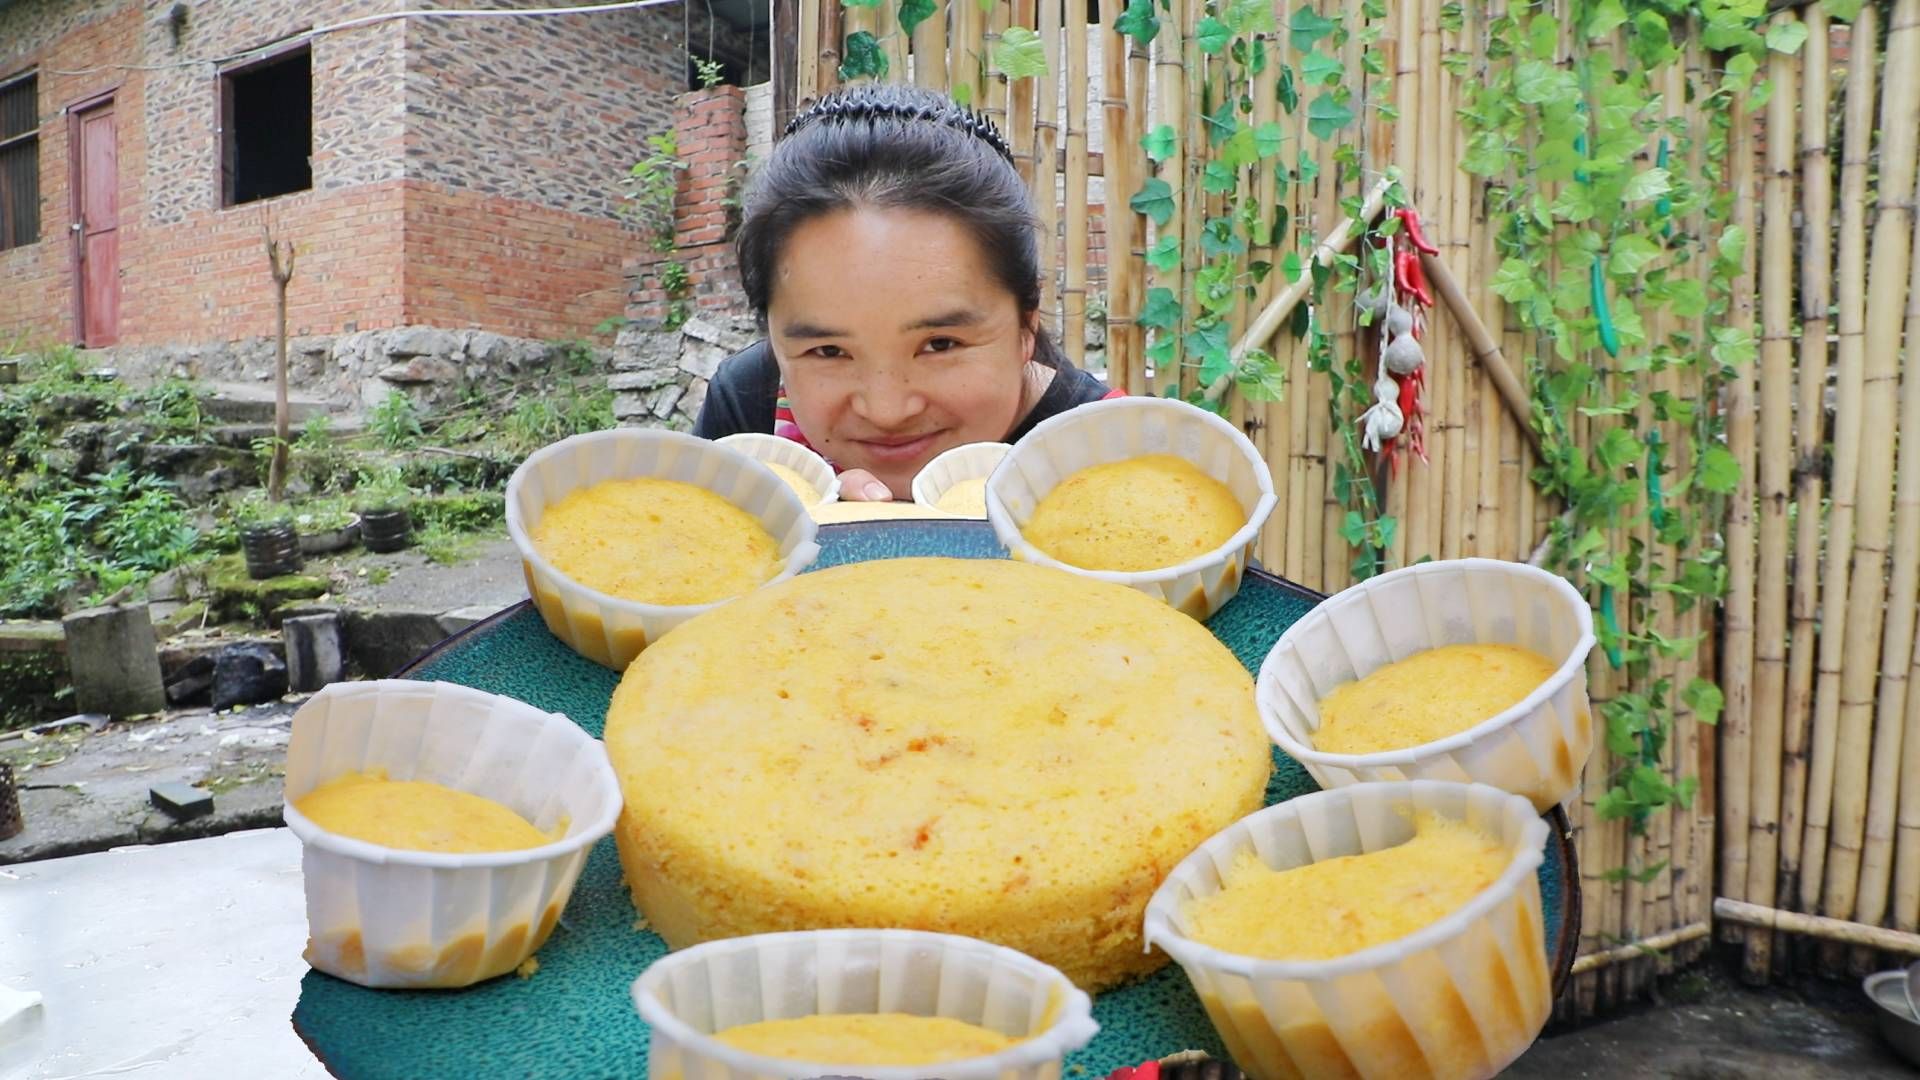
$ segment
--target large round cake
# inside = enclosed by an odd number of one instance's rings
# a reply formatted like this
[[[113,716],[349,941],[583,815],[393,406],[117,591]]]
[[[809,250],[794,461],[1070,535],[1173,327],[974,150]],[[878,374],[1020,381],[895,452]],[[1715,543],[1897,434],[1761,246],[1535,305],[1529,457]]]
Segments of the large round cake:
[[[969,935],[1011,946],[1056,966],[1086,990],[1099,990],[1156,968],[1165,958],[1141,950],[1144,904],[1169,870],[1207,837],[1260,806],[1272,762],[1245,669],[1204,627],[1146,594],[1050,569],[1000,560],[898,559],[828,569],[764,588],[687,622],[647,649],[627,670],[609,708],[604,739],[626,799],[616,838],[636,906],[672,947],[760,932],[833,927],[904,927]]]

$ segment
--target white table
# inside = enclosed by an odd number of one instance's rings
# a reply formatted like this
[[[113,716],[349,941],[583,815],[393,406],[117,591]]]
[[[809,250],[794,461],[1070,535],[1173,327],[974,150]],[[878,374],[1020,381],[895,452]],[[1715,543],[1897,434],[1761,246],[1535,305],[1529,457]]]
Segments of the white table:
[[[299,841],[286,828],[277,828],[0,867],[0,987],[42,993],[44,1003],[0,1028],[0,1079],[29,1080],[128,1074],[147,1080],[229,1077],[295,1079],[328,1075],[292,1030],[290,1019],[307,966],[301,958],[306,933]]]

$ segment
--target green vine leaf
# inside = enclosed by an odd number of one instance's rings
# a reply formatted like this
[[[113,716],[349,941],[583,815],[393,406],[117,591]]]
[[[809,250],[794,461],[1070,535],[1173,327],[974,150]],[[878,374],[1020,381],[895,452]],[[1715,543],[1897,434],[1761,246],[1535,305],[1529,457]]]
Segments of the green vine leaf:
[[[990,69],[1011,79],[1047,76],[1049,68],[1043,40],[1035,30],[1021,26],[1013,26],[1003,31],[999,40],[991,50]]]
[[[1173,366],[1178,357],[1177,339],[1172,334],[1159,334],[1156,339],[1145,351],[1146,358],[1159,370],[1165,370]]]
[[[1237,184],[1237,174],[1220,160],[1214,160],[1207,163],[1202,176],[1203,189],[1210,194],[1223,194],[1233,191]]]
[[[878,79],[884,77],[888,70],[888,60],[874,35],[867,31],[856,31],[846,37],[843,48],[843,60],[838,70],[839,77],[844,81],[867,77]]]
[[[1865,0],[1821,0],[1820,6],[1827,15],[1831,18],[1850,23],[1857,19],[1858,15],[1864,4]]]
[[[1227,325],[1219,319],[1201,319],[1186,336],[1184,344],[1188,353],[1199,356],[1202,362],[1200,381],[1209,385],[1231,371]]]
[[[1729,494],[1737,487],[1741,476],[1740,464],[1733,454],[1722,445],[1715,443],[1706,448],[1696,468],[1696,481],[1704,490],[1716,494]]]
[[[1323,92],[1310,103],[1307,113],[1309,132],[1318,138],[1324,140],[1333,138],[1338,131],[1353,120],[1355,114],[1349,106],[1337,100],[1332,92]]]
[[[1574,148],[1570,140],[1553,140],[1542,142],[1535,147],[1533,155],[1534,173],[1537,179],[1545,181],[1562,181],[1572,179],[1584,160],[1584,156]]]
[[[1298,91],[1295,84],[1294,71],[1290,65],[1282,65],[1279,70],[1276,91],[1277,98],[1288,115],[1294,114],[1298,105]]]
[[[1693,710],[1697,721],[1710,726],[1717,724],[1724,707],[1724,696],[1719,687],[1710,681],[1694,677],[1682,694],[1682,701]]]
[[[1534,298],[1538,291],[1529,264],[1518,258],[1506,258],[1490,283],[1494,292],[1510,303],[1519,304]]]
[[[1572,73],[1560,70],[1542,60],[1525,61],[1517,67],[1514,76],[1514,91],[1518,100],[1527,104],[1549,106],[1570,106],[1579,99],[1578,85]]]
[[[1626,233],[1616,238],[1610,252],[1607,269],[1609,275],[1622,278],[1633,278],[1639,275],[1645,267],[1663,254],[1663,250],[1657,243],[1638,233]]]
[[[1629,52],[1647,69],[1654,69],[1670,63],[1680,55],[1674,45],[1667,16],[1655,10],[1643,10],[1633,17],[1633,31],[1629,35]]]
[[[1585,32],[1589,40],[1604,38],[1628,21],[1628,15],[1620,0],[1602,0],[1590,10]]]
[[[1273,0],[1230,0],[1225,9],[1225,23],[1235,34],[1250,35],[1274,32],[1277,28]],[[1257,64],[1252,73],[1260,74]]]
[[[878,7],[880,0],[842,0],[843,8],[870,9]]]
[[[970,106],[972,102],[972,89],[971,84],[963,82],[952,85],[948,92],[955,102],[963,106]]]
[[[1218,161],[1210,164],[1222,164],[1229,170],[1236,170],[1255,164],[1259,159],[1255,129],[1243,127],[1238,130],[1222,145]],[[1231,186],[1223,190],[1231,190]]]
[[[1289,24],[1290,38],[1293,49],[1304,53],[1312,50],[1315,42],[1334,33],[1338,28],[1338,22],[1320,15],[1309,5],[1304,4],[1295,11]]]
[[[1751,331],[1743,326],[1717,327],[1712,333],[1714,343],[1710,353],[1716,361],[1729,368],[1739,367],[1750,363],[1754,360],[1757,350]]]
[[[1303,266],[1301,258],[1297,251],[1288,251],[1283,256],[1281,262],[1281,269],[1284,277],[1290,283],[1299,280],[1303,270]]]
[[[1631,463],[1638,461],[1645,453],[1644,444],[1625,428],[1615,427],[1609,429],[1594,448],[1594,455],[1608,471],[1616,471]]]
[[[1255,349],[1249,351],[1242,359],[1235,373],[1235,385],[1246,399],[1253,402],[1268,403],[1283,400],[1286,387],[1286,372],[1272,356],[1263,350]]]
[[[1179,236],[1164,233],[1156,241],[1154,245],[1147,250],[1145,258],[1151,268],[1164,272],[1173,271],[1179,264],[1181,254]]]
[[[1535,16],[1529,21],[1527,31],[1529,50],[1535,58],[1544,61],[1552,60],[1558,46],[1560,27],[1559,21],[1551,15],[1543,13]]]
[[[1667,194],[1671,189],[1670,175],[1666,169],[1655,167],[1635,174],[1627,181],[1621,197],[1628,201],[1641,201]]]
[[[1212,114],[1202,114],[1210,146],[1234,135],[1241,128],[1235,115],[1236,102],[1230,98],[1221,103]]]
[[[1207,220],[1202,236],[1202,251],[1204,256],[1210,259],[1244,254],[1247,250],[1247,238],[1235,231],[1231,218],[1218,217]],[[1230,275],[1227,284],[1232,284]]]
[[[1163,287],[1153,287],[1148,290],[1143,308],[1137,318],[1137,323],[1145,329],[1170,329],[1178,325],[1180,314],[1180,305],[1171,289]]]
[[[1302,77],[1308,86],[1339,84],[1344,73],[1344,68],[1339,60],[1321,53],[1316,50],[1307,53],[1301,63]]]
[[[1214,55],[1224,50],[1232,38],[1233,32],[1226,24],[1210,16],[1200,20],[1194,31],[1194,37],[1197,47],[1202,54]]]
[[[1176,146],[1177,133],[1171,124],[1160,124],[1141,137],[1141,146],[1149,158],[1156,164],[1166,161],[1172,154]]]
[[[1275,156],[1282,148],[1286,137],[1282,128],[1277,122],[1268,121],[1262,124],[1254,130],[1253,137],[1255,152],[1258,158],[1263,159]]]
[[[1808,31],[1804,23],[1797,20],[1788,20],[1775,23],[1769,27],[1765,39],[1766,47],[1773,51],[1789,55],[1797,54],[1807,39]]]
[[[939,9],[935,0],[900,0],[897,17],[903,33],[910,35],[921,22],[937,13]]]
[[[1115,23],[1115,30],[1119,33],[1131,37],[1142,46],[1149,45],[1157,35],[1161,27],[1160,19],[1156,16],[1153,0],[1129,0],[1129,4]]]
[[[1156,177],[1148,179],[1130,201],[1129,205],[1136,212],[1146,215],[1158,226],[1164,226],[1173,218],[1176,208],[1172,190],[1167,182]]]

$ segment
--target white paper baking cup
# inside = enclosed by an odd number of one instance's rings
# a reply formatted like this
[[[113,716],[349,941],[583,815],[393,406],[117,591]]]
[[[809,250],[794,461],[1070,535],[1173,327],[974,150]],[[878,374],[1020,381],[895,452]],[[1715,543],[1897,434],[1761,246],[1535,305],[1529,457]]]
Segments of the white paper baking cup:
[[[756,516],[778,543],[784,566],[766,585],[786,580],[812,563],[817,556],[816,524],[796,493],[773,472],[740,451],[682,433],[653,429],[619,428],[574,436],[536,451],[514,472],[506,492],[506,519],[509,532],[521,556],[530,594],[550,631],[581,655],[620,672],[651,642],[682,623],[727,601],[681,606],[657,605],[609,596],[575,582],[552,566],[537,550],[530,537],[548,507],[575,490],[611,480],[644,477],[670,479],[704,487]]]
[[[793,440],[765,433],[744,432],[726,436],[714,441],[721,445],[727,446],[757,460],[781,465],[796,472],[821,494],[808,506],[816,506],[834,502],[839,498],[840,478],[826,459],[807,447]]]
[[[910,488],[914,502],[926,507],[938,509],[939,499],[954,486],[964,481],[988,478],[1010,451],[1012,446],[1004,443],[972,443],[952,448],[931,459],[916,476]]]
[[[1257,811],[1214,836],[1175,868],[1147,905],[1145,939],[1169,953],[1187,974],[1234,1061],[1252,1077],[1472,1078],[1493,1076],[1529,1047],[1549,1017],[1552,996],[1537,875],[1549,829],[1525,799],[1482,785],[1417,781],[1361,784],[1307,795]],[[1187,903],[1220,892],[1222,878],[1242,851],[1252,849],[1271,869],[1290,869],[1310,862],[1379,850],[1411,839],[1418,809],[1468,822],[1502,841],[1513,857],[1499,879],[1460,909],[1403,938],[1327,961],[1260,960],[1200,944],[1188,937]]]
[[[973,938],[921,931],[848,929],[778,933],[718,940],[678,951],[654,963],[632,985],[634,1003],[651,1030],[648,1077],[733,1080],[855,1076],[868,1080],[913,1080],[934,1075],[946,1080],[1057,1080],[1064,1055],[1085,1045],[1100,1028],[1091,1017],[1091,999],[1056,969],[1022,953]],[[758,1021],[843,1013],[901,1013],[952,1018],[1025,1040],[995,1054],[929,1066],[880,1066],[791,1061],[743,1052],[710,1038],[715,1032]]]
[[[989,478],[986,509],[998,539],[1015,558],[1130,587],[1155,596],[1198,620],[1209,617],[1237,593],[1253,544],[1276,502],[1271,474],[1251,442],[1235,426],[1203,409],[1170,399],[1131,397],[1085,404],[1043,422],[1021,439]],[[1244,525],[1216,550],[1171,567],[1145,572],[1098,571],[1074,567],[1045,555],[1020,534],[1041,500],[1063,481],[1084,468],[1150,454],[1173,454],[1226,484],[1249,514]]]
[[[309,935],[306,960],[321,971],[366,987],[452,989],[512,971],[545,942],[566,904],[592,845],[613,829],[622,805],[618,782],[602,744],[565,716],[546,713],[524,703],[451,683],[387,680],[330,684],[303,705],[294,716],[286,763],[284,818],[301,843]],[[566,822],[562,839],[536,848],[499,853],[457,854],[399,850],[327,832],[300,812],[294,803],[322,784],[346,773],[382,769],[389,779],[427,781],[493,799],[547,832]]]
[[[916,520],[956,519],[957,515],[911,502],[842,500],[832,504],[814,507],[811,512],[819,525],[829,525],[871,521],[911,519]]]
[[[1542,813],[1575,792],[1594,741],[1584,662],[1595,642],[1590,606],[1575,588],[1557,575],[1525,564],[1483,559],[1427,562],[1368,579],[1319,604],[1283,633],[1262,665],[1255,688],[1259,712],[1270,737],[1326,788],[1373,780],[1429,779],[1484,783],[1528,797]],[[1454,736],[1415,747],[1360,755],[1322,752],[1311,744],[1320,722],[1319,702],[1336,687],[1421,651],[1448,644],[1497,643],[1523,646],[1559,663],[1553,675],[1519,703]]]

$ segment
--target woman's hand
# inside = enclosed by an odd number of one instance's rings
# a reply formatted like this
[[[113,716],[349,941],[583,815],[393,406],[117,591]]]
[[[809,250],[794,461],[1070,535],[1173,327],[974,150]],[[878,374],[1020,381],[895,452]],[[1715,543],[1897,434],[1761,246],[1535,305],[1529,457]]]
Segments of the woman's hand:
[[[871,472],[861,469],[850,469],[840,473],[840,499],[847,501],[867,501],[878,502],[893,501],[895,497],[891,489]]]

